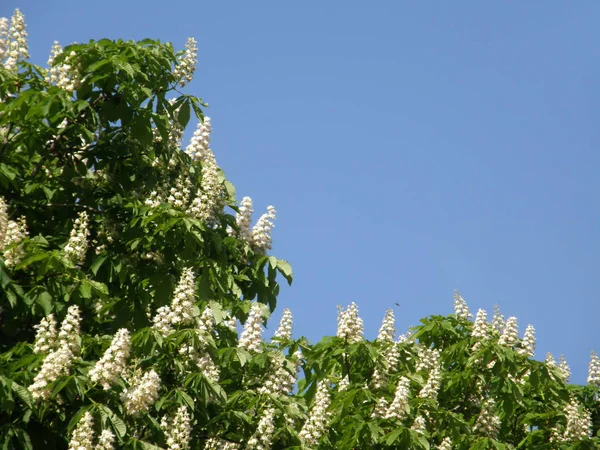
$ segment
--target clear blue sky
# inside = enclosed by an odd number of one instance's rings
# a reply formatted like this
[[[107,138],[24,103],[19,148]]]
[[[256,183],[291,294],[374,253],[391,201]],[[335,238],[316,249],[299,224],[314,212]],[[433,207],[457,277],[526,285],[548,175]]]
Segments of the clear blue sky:
[[[19,6],[27,20],[32,61],[44,64],[54,39],[63,44],[95,38],[160,38],[182,48],[188,35],[199,40],[198,75],[187,91],[208,100],[213,124],[213,151],[240,195],[253,197],[258,215],[271,203],[278,209],[273,254],[291,261],[296,275],[293,288],[282,287],[279,305],[290,307],[295,314],[295,334],[315,339],[336,332],[336,305],[358,302],[368,337],[375,337],[385,309],[394,306],[401,332],[425,315],[452,313],[452,289],[458,288],[473,311],[498,303],[506,316],[518,316],[521,334],[528,323],[535,325],[538,339],[537,359],[549,351],[566,354],[575,382],[585,383],[590,349],[600,350],[598,271],[600,267],[600,128],[600,32],[598,28],[600,5],[597,1],[465,2],[293,2],[139,1],[3,0],[0,16],[9,16]]]

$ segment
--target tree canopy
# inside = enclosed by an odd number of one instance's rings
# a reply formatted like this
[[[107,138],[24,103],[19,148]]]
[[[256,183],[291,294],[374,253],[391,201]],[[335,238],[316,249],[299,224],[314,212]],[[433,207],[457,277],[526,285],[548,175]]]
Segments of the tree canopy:
[[[137,42],[104,39],[62,48],[55,42],[46,69],[29,63],[24,17],[17,9],[11,20],[0,18],[0,443],[2,449],[345,449],[591,449],[600,447],[600,359],[592,353],[587,386],[569,384],[569,369],[565,359],[534,360],[535,332],[531,325],[520,338],[516,318],[505,318],[497,308],[490,322],[484,309],[473,317],[460,293],[454,292],[454,315],[425,317],[419,325],[397,338],[392,310],[386,311],[377,339],[366,340],[356,303],[339,309],[337,333],[314,344],[292,334],[292,313],[285,309],[272,339],[263,338],[264,326],[275,312],[280,279],[292,284],[291,264],[270,254],[276,209],[271,207],[253,224],[251,198],[237,199],[235,190],[218,165],[210,146],[211,125],[203,100],[181,91],[195,74],[196,42],[189,38],[184,50],[176,52],[171,44],[148,39]],[[182,135],[193,116],[199,122],[189,145],[182,147]]]

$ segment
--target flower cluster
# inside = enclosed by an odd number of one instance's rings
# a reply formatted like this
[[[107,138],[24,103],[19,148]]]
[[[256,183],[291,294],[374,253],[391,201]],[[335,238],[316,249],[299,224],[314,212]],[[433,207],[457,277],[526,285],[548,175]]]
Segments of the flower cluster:
[[[50,352],[56,348],[58,343],[57,336],[58,338],[57,324],[53,314],[49,314],[47,317],[43,318],[39,324],[33,327],[37,329],[33,351],[38,354]]]
[[[471,334],[472,338],[476,341],[472,348],[473,351],[477,351],[481,346],[482,342],[490,338],[490,329],[489,324],[487,321],[487,312],[483,309],[479,309],[476,315],[474,325]]]
[[[413,423],[411,427],[412,430],[418,432],[416,433],[424,434],[426,431],[426,423],[425,419],[422,415],[418,415],[420,416],[417,416]]]
[[[467,305],[465,301],[456,289],[453,296],[454,302],[454,310],[457,317],[461,319],[467,320],[472,318],[472,314],[471,314]]]
[[[0,246],[5,248],[3,255],[5,265],[10,268],[19,264],[25,258],[25,252],[23,246],[23,241],[27,238],[28,234],[25,218],[24,215],[15,221],[9,220],[6,223],[6,230],[4,234],[4,241],[0,242]]]
[[[495,402],[493,398],[488,398],[483,401],[481,411],[475,422],[474,429],[475,433],[485,437],[494,438],[496,437],[500,426],[500,420],[494,411],[495,407]]]
[[[10,26],[8,28],[8,21],[5,17],[0,20],[0,62],[2,62],[6,70],[15,70],[20,59],[25,59],[29,58],[29,54],[27,40],[27,35],[24,17],[19,9],[15,9],[10,22]]]
[[[292,335],[292,331],[293,319],[292,314],[289,308],[285,308],[283,312],[279,325],[274,334],[274,338],[286,339],[291,339]]]
[[[46,75],[46,80],[49,84],[53,84],[62,89],[70,93],[74,92],[81,84],[81,77],[75,60],[76,54],[73,50],[65,57],[61,63],[56,63],[56,59],[64,52],[62,48],[56,40],[54,43],[47,63],[49,68]]]
[[[423,370],[431,371],[438,366],[439,357],[441,353],[439,349],[430,348],[420,345],[418,349],[416,372]]]
[[[50,398],[50,392],[47,388],[49,384],[55,381],[62,375],[67,375],[73,360],[74,356],[68,347],[62,346],[48,354],[43,363],[39,373],[35,376],[33,384],[30,385],[28,389],[35,400],[42,399],[46,399]]]
[[[161,381],[159,376],[153,369],[141,375],[137,372],[133,377],[130,388],[123,391],[122,398],[127,414],[136,415],[143,412],[147,412],[149,408],[157,399]]]
[[[165,433],[167,449],[170,450],[184,450],[189,448],[191,436],[191,421],[189,413],[186,406],[180,406],[177,411],[174,417],[168,419],[164,416],[161,422],[161,427]]]
[[[591,385],[595,385],[596,387],[600,387],[600,359],[596,352],[592,351],[589,366],[588,374],[587,383]]]
[[[271,231],[274,226],[274,221],[276,217],[276,212],[274,206],[267,206],[267,213],[263,214],[259,219],[252,229],[252,241],[255,251],[260,254],[266,254],[266,252],[272,248],[272,244]]]
[[[371,415],[371,418],[381,418],[385,417],[386,414],[389,407],[389,403],[388,402],[384,397],[380,397],[375,405],[375,406]]]
[[[535,339],[535,330],[532,325],[528,325],[525,331],[524,336],[521,342],[521,348],[517,349],[519,353],[529,357],[534,357],[535,351],[536,340]]]
[[[442,441],[438,447],[438,450],[452,450],[452,442],[450,438],[449,437],[445,437]]]
[[[84,261],[88,245],[87,239],[89,235],[88,224],[89,219],[86,212],[80,212],[77,218],[75,219],[73,228],[71,231],[69,239],[66,246],[64,247],[64,251],[67,257],[75,264],[79,264]]]
[[[239,207],[239,211],[236,216],[236,224],[239,230],[239,237],[249,243],[253,242],[252,241],[251,226],[253,210],[253,203],[251,198],[246,196],[242,200]],[[228,229],[229,234],[234,234],[233,229]]]
[[[196,40],[191,37],[187,39],[184,55],[180,56],[178,62],[173,71],[173,75],[182,87],[191,82],[194,74],[197,60],[197,49]]]
[[[564,355],[560,355],[559,358],[558,368],[562,378],[565,383],[568,383],[570,378],[571,372],[569,365],[567,363],[566,358]]]
[[[172,330],[173,326],[189,324],[193,322],[193,315],[195,295],[195,276],[191,268],[185,268],[182,273],[181,279],[176,287],[171,305],[158,308],[157,312],[153,319],[153,327],[159,331],[164,337]]]
[[[93,418],[91,413],[88,410],[79,421],[72,434],[69,444],[69,450],[94,450],[93,442],[94,438],[93,423]]]
[[[190,210],[193,215],[206,222],[211,223],[215,221],[218,212],[222,209],[223,205],[224,190],[219,177],[218,168],[214,154],[210,148],[211,121],[209,117],[205,117],[203,121],[199,123],[197,128],[186,151],[192,159],[201,162],[201,189],[197,191],[196,196],[193,200],[190,206]]]
[[[566,425],[563,430],[559,424],[552,429],[551,441],[556,442],[566,442],[586,439],[590,437],[592,429],[592,423],[590,411],[586,410],[573,396],[565,408],[566,418]]]
[[[68,308],[66,316],[61,325],[58,335],[59,346],[63,346],[68,347],[73,354],[77,354],[79,350],[81,313],[78,306],[74,305]]]
[[[395,317],[392,309],[388,309],[385,313],[382,323],[378,333],[377,340],[385,342],[393,342],[395,333]]]
[[[89,373],[90,379],[95,383],[100,383],[105,390],[110,389],[111,385],[121,376],[125,369],[128,356],[129,356],[131,344],[129,331],[122,327],[115,335],[109,347],[105,352],[101,359],[94,366]]]
[[[110,430],[104,429],[101,433],[98,439],[98,443],[94,450],[114,450],[114,444],[115,436]]]
[[[271,447],[273,434],[275,429],[274,427],[275,409],[273,408],[268,408],[263,411],[262,417],[259,422],[256,430],[249,440],[246,448],[249,450],[269,450]]]
[[[175,185],[170,187],[168,196],[165,200],[171,205],[178,208],[182,208],[186,207],[189,201],[190,193],[190,189],[191,183],[189,179],[188,174],[184,172],[179,175],[175,182]]]
[[[9,33],[8,35],[9,25],[9,20],[5,17],[1,17],[0,20],[0,63],[6,59],[8,53]]]
[[[440,386],[441,376],[441,370],[439,366],[435,366],[432,370],[429,375],[428,379],[425,385],[420,392],[418,396],[421,398],[437,399],[438,391]]]
[[[501,312],[498,305],[494,305],[494,313],[492,321],[492,328],[496,334],[500,335],[503,331],[505,326],[504,316]]]
[[[405,416],[407,412],[408,408],[408,401],[410,393],[409,387],[410,385],[410,380],[404,376],[400,378],[397,384],[394,398],[387,411],[384,417],[388,419],[393,419],[402,420]]]
[[[272,206],[268,206],[267,213],[262,215],[252,229],[250,229],[251,222],[251,218],[253,211],[253,205],[250,197],[244,197],[240,204],[239,211],[236,217],[236,224],[239,231],[228,228],[229,235],[237,235],[250,244],[255,252],[263,255],[272,248],[272,244],[271,231],[274,226],[274,221],[276,217],[276,209]]]
[[[261,349],[262,337],[263,327],[262,329],[263,315],[263,310],[261,304],[257,303],[253,303],[243,330],[239,340],[238,346],[249,351],[259,352]]]
[[[308,447],[316,445],[318,441],[324,433],[326,429],[329,417],[328,409],[331,402],[326,382],[319,382],[312,409],[311,409],[307,419],[300,431],[299,436]]]
[[[347,308],[346,310],[338,306],[337,331],[337,336],[348,341],[351,343],[362,341],[364,337],[364,326],[363,321],[358,314],[358,306],[353,301]]]
[[[3,197],[0,196],[0,250],[4,245],[4,243],[8,225],[9,220],[8,217],[8,206],[5,201]]]
[[[268,373],[267,378],[263,385],[257,390],[261,393],[272,394],[280,394],[285,395],[291,392],[294,384],[296,381],[296,374],[289,371],[286,366],[286,359],[282,352],[274,352],[272,360],[272,365]]]
[[[506,322],[505,326],[499,339],[498,342],[500,345],[504,345],[509,347],[513,347],[518,341],[518,326],[516,317],[509,317]]]
[[[79,308],[75,305],[68,308],[67,315],[61,325],[59,333],[55,335],[56,326],[53,315],[43,320],[38,327],[38,335],[34,344],[34,350],[50,350],[43,362],[40,371],[35,377],[33,382],[28,388],[31,394],[34,399],[48,399],[51,393],[47,386],[57,380],[60,376],[68,374],[71,365],[75,355],[79,350],[79,341],[80,315]],[[44,331],[39,331],[43,328]]]
[[[389,374],[397,370],[400,354],[397,343],[392,342],[383,350],[385,362],[388,364],[384,369],[376,367],[373,373],[372,380],[372,386],[374,389],[378,389],[384,386],[387,382]]]

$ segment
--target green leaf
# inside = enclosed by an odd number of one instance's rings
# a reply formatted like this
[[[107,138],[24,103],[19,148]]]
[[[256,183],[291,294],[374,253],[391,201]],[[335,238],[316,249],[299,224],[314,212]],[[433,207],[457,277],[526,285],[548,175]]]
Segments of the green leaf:
[[[104,255],[99,257],[94,260],[90,267],[91,272],[96,276],[99,269],[105,261],[107,259],[108,255]]]
[[[46,316],[52,312],[52,297],[47,291],[43,291],[45,292],[40,293],[37,298],[36,301],[43,309]]]
[[[288,262],[284,260],[278,259],[277,262],[277,268],[279,271],[284,277],[288,282],[289,285],[291,285],[293,280],[293,274],[291,266]]]
[[[187,125],[189,121],[190,117],[190,105],[189,101],[184,101],[181,106],[178,113],[177,121],[180,125],[181,127],[185,128]]]

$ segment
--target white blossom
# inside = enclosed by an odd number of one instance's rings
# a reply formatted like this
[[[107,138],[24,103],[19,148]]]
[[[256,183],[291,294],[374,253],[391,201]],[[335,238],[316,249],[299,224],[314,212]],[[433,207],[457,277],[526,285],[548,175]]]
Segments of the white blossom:
[[[591,354],[588,373],[587,383],[591,385],[595,385],[596,387],[600,387],[600,359],[596,352],[592,351]]]
[[[81,418],[72,434],[69,444],[68,450],[94,450],[93,442],[94,438],[93,423],[93,418],[91,413],[88,410]]]
[[[263,310],[260,303],[253,303],[247,320],[244,326],[244,328],[240,337],[238,346],[249,351],[259,352],[261,349],[262,337],[263,327],[262,329],[263,315]]]
[[[183,171],[178,177],[175,182],[175,185],[170,187],[166,201],[171,205],[178,208],[186,208],[189,201],[191,184],[187,172]]]
[[[506,324],[499,339],[498,343],[509,347],[513,347],[518,341],[518,328],[517,321],[516,317],[509,317],[506,322]]]
[[[488,398],[483,401],[481,412],[477,418],[473,429],[475,433],[485,437],[494,438],[496,437],[500,426],[500,420],[494,411],[495,407],[495,402],[493,398]]]
[[[472,318],[472,314],[471,314],[467,305],[465,301],[456,289],[453,296],[454,302],[454,308],[456,316],[461,319],[467,320]]]
[[[566,415],[567,421],[565,430],[563,436],[563,441],[572,441],[586,439],[591,436],[592,425],[590,412],[583,407],[575,398],[572,398],[566,408]]]
[[[0,196],[0,250],[4,247],[5,236],[6,236],[9,219],[8,218],[8,206],[5,201],[4,198]],[[2,23],[0,18],[0,28]],[[1,44],[1,39],[0,42]],[[1,55],[0,58],[1,60]]]
[[[5,265],[10,268],[19,264],[25,258],[25,252],[23,246],[23,242],[28,235],[25,217],[24,215],[15,221],[9,220],[7,224],[4,240],[4,245],[5,249],[3,253],[4,261]]]
[[[476,341],[472,348],[473,351],[477,351],[480,347],[481,349],[482,342],[490,338],[490,326],[487,320],[487,312],[483,309],[479,309],[476,315],[475,320],[471,334],[471,337],[476,340]]]
[[[381,418],[385,417],[386,414],[389,407],[389,403],[388,402],[384,397],[380,397],[377,401],[377,402],[371,415],[371,418]]]
[[[35,339],[33,352],[38,354],[43,353],[48,353],[56,348],[58,343],[58,339],[57,323],[53,314],[49,314],[48,316],[42,319],[38,325],[34,326],[37,330]]]
[[[126,367],[126,363],[129,356],[131,344],[129,331],[123,327],[117,331],[109,347],[101,358],[89,372],[89,376],[93,383],[101,383],[104,389],[110,389],[111,385],[122,375]]]
[[[363,340],[364,332],[364,326],[363,321],[358,314],[358,306],[353,301],[345,310],[338,306],[338,316],[337,320],[338,324],[337,331],[337,336],[346,340],[351,343],[358,342]]]
[[[185,53],[177,59],[178,61],[173,71],[173,75],[182,87],[184,86],[192,80],[196,65],[197,59],[197,49],[196,40],[190,37],[187,40],[185,47]]]
[[[274,334],[275,338],[285,339],[289,340],[292,336],[292,331],[293,319],[292,314],[289,308],[284,309],[284,310],[278,327]]]
[[[545,362],[548,367],[557,367],[556,362],[553,356],[549,351],[547,354],[546,352]]]
[[[445,437],[437,448],[439,449],[437,450],[452,450],[452,442],[450,438],[451,437]]]
[[[26,28],[24,18],[19,9],[15,9],[9,27],[7,34],[4,30],[0,36],[2,52],[5,56],[4,65],[5,69],[10,70],[15,70],[19,60],[30,58],[29,57]],[[2,27],[5,28],[6,22],[3,21]]]
[[[187,325],[195,321],[193,316],[195,300],[195,276],[191,268],[185,268],[182,273],[181,277],[178,284],[175,289],[171,305],[158,308],[157,312],[153,319],[153,327],[159,331],[164,337],[172,330],[173,326],[182,325]]]
[[[88,246],[88,238],[90,234],[88,227],[88,216],[86,212],[80,212],[77,218],[75,219],[73,228],[71,231],[69,239],[64,249],[66,256],[75,264],[81,264],[85,258]]]
[[[197,191],[196,196],[193,200],[190,206],[190,210],[191,214],[208,223],[213,223],[216,219],[217,213],[223,209],[224,190],[219,177],[218,168],[214,154],[209,146],[210,144],[211,122],[209,117],[205,117],[203,121],[199,123],[197,128],[186,151],[190,155],[192,159],[201,162],[201,181],[200,185],[201,189]]]
[[[28,388],[32,396],[35,400],[42,399],[48,399],[51,393],[47,386],[54,382],[61,376],[68,375],[74,356],[67,345],[62,345],[56,350],[48,354],[44,360],[40,371],[35,377],[33,383]]]
[[[350,383],[349,377],[347,375],[340,379],[340,380],[338,383],[337,388],[338,392],[346,389],[349,387]]]
[[[560,355],[559,360],[558,366],[557,366],[561,374],[562,380],[566,383],[568,383],[570,378],[571,372],[569,365],[567,363],[566,359],[564,355]]]
[[[204,444],[203,450],[237,450],[241,448],[239,444],[214,437],[210,437]]]
[[[388,309],[385,313],[377,338],[378,341],[390,342],[394,342],[395,332],[395,319],[393,311],[394,310]]]
[[[280,352],[277,351],[272,354],[272,364],[267,376],[267,378],[263,385],[258,389],[259,393],[274,394],[280,394],[285,395],[290,393],[296,380],[296,373],[291,373],[287,368],[285,356]]]
[[[107,429],[103,429],[99,437],[97,447],[96,445],[95,450],[114,450],[114,444],[115,436],[112,432]]]
[[[386,413],[385,418],[389,419],[393,419],[402,420],[406,415],[408,407],[408,402],[410,391],[409,392],[410,380],[404,376],[400,378],[397,384],[395,392],[395,396]]]
[[[5,60],[6,56],[7,57],[9,45],[9,36],[8,32],[9,28],[9,21],[6,17],[1,17],[0,20],[0,62]],[[0,244],[2,241],[0,238]]]
[[[437,368],[439,359],[441,353],[439,349],[429,348],[421,345],[418,349],[417,361],[417,365],[415,370],[418,372],[422,370],[432,371],[436,366]]]
[[[263,214],[259,219],[252,229],[251,233],[252,235],[252,243],[256,252],[260,254],[264,254],[272,248],[272,244],[271,231],[274,226],[274,221],[276,217],[276,212],[274,206],[267,206],[267,213]]]
[[[411,427],[411,429],[417,432],[417,433],[424,434],[426,431],[426,423],[424,418],[422,415],[418,415],[420,416],[417,416]]]
[[[524,336],[521,342],[521,347],[518,352],[526,356],[530,357],[534,357],[535,351],[536,340],[535,339],[535,330],[532,325],[528,325],[525,331]]]
[[[435,366],[430,373],[427,382],[418,395],[418,397],[423,398],[437,399],[438,391],[440,386],[441,376],[441,370],[439,366]]]
[[[273,434],[275,429],[274,424],[275,412],[275,408],[268,408],[264,410],[256,430],[249,440],[246,448],[249,450],[270,450],[273,438]]]
[[[191,419],[186,406],[180,406],[173,418],[162,417],[161,426],[165,434],[167,449],[170,450],[184,450],[189,448],[191,436]]]
[[[501,312],[498,305],[496,303],[494,306],[494,313],[492,321],[492,328],[499,336],[504,330],[505,325],[504,316]]]
[[[318,385],[313,405],[304,424],[299,433],[300,439],[308,446],[315,446],[326,430],[329,417],[328,409],[331,402],[326,382],[321,381]]]
[[[66,316],[61,325],[58,335],[59,346],[67,346],[73,354],[77,354],[79,351],[79,344],[80,336],[79,338],[81,317],[79,308],[77,305],[73,305],[68,308]]]
[[[252,236],[250,227],[251,225],[253,209],[253,203],[251,197],[244,197],[240,203],[239,210],[236,216],[236,224],[239,230],[239,237],[249,243],[253,242],[252,241]],[[229,229],[228,232],[233,235],[233,229]]]
[[[136,415],[143,412],[147,412],[149,408],[157,399],[161,381],[159,376],[154,370],[150,370],[142,375],[136,374],[133,378],[130,388],[124,390],[122,398],[125,408],[127,414]]]
[[[391,342],[383,351],[385,360],[387,364],[386,368],[377,367],[375,368],[372,379],[372,385],[374,389],[378,389],[382,387],[387,383],[388,375],[396,371],[399,363],[400,352],[396,342]]]

